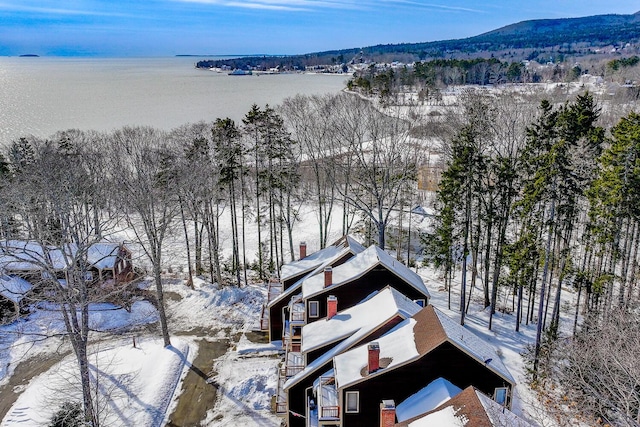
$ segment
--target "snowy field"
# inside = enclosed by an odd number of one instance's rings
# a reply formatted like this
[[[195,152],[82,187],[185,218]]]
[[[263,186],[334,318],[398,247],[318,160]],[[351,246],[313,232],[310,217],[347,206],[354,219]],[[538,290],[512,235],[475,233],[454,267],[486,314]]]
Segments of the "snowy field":
[[[281,420],[271,413],[271,400],[276,391],[276,374],[280,357],[276,345],[252,343],[246,335],[257,327],[267,288],[262,284],[254,284],[240,289],[213,285],[202,278],[195,281],[193,290],[183,285],[183,280],[175,277],[167,281],[166,291],[178,296],[167,300],[171,332],[181,334],[172,337],[172,347],[163,349],[160,337],[146,330],[145,325],[157,323],[157,314],[152,306],[144,301],[135,303],[130,313],[108,304],[94,305],[91,316],[92,329],[96,330],[91,351],[92,372],[101,372],[99,387],[104,397],[101,403],[106,426],[163,426],[176,405],[186,372],[197,352],[196,340],[201,338],[205,329],[208,338],[226,339],[235,336],[228,352],[215,361],[211,381],[217,388],[216,406],[209,411],[201,425],[212,426],[278,426]],[[522,325],[519,333],[514,332],[515,322],[513,314],[496,313],[492,332],[488,330],[488,310],[483,310],[480,301],[481,291],[477,288],[466,321],[466,327],[497,349],[502,360],[518,383],[513,401],[513,412],[536,423],[543,419],[536,409],[536,401],[525,382],[525,370],[521,354],[535,339],[535,325]],[[50,369],[33,378],[26,386],[13,390],[21,394],[2,421],[2,427],[45,425],[64,401],[79,400],[74,356],[70,355],[63,358]],[[58,336],[40,341],[41,336],[61,334],[64,328],[54,307],[42,306],[26,318],[0,328],[0,386],[6,386],[18,363],[36,357],[60,355],[61,348],[69,350],[69,344]],[[460,319],[457,310],[447,310],[447,293],[437,272],[422,267],[418,271],[432,295],[431,303],[456,320]],[[305,207],[295,230],[296,242],[306,240],[309,254],[317,249],[316,219],[313,211]],[[176,242],[169,257],[171,264],[186,272],[184,253]],[[340,236],[339,222],[342,216],[337,211],[331,235],[333,241]],[[454,288],[451,305],[455,308],[459,297]],[[255,255],[256,247],[253,241],[247,252]],[[573,298],[573,293],[567,289],[566,298]],[[137,337],[135,348],[132,337]]]

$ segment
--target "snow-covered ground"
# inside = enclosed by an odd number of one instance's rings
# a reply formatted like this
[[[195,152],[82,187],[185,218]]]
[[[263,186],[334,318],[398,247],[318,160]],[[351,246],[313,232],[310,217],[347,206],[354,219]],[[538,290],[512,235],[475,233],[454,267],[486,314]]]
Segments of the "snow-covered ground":
[[[162,340],[145,338],[137,341],[135,348],[130,340],[115,340],[99,345],[95,345],[90,356],[92,375],[99,373],[99,387],[102,398],[98,403],[102,424],[112,426],[159,426],[163,424],[167,410],[184,371],[184,366],[191,356],[192,344],[180,339],[174,339],[172,346],[165,348]],[[57,410],[65,402],[81,402],[82,395],[77,372],[77,363],[74,356],[67,356],[48,371],[34,378],[26,389],[18,398],[11,411],[3,418],[2,426],[39,426],[46,425]]]
[[[107,425],[161,426],[175,407],[186,371],[197,352],[197,342],[205,331],[214,335],[207,338],[232,339],[230,350],[215,361],[210,381],[216,387],[218,395],[215,407],[208,412],[202,426],[278,426],[281,420],[271,413],[272,397],[276,391],[277,368],[280,358],[277,346],[253,343],[246,336],[257,327],[267,288],[260,283],[240,288],[214,286],[203,278],[194,281],[194,290],[186,287],[180,277],[167,281],[166,291],[178,296],[167,299],[171,330],[182,334],[172,337],[172,347],[166,349],[143,325],[157,322],[157,313],[151,304],[142,301],[134,304],[131,313],[108,304],[93,306],[91,320],[92,328],[107,331],[96,334],[90,358],[94,370],[102,372],[101,386],[112,399],[104,406]],[[501,313],[495,314],[492,332],[488,330],[488,311],[483,309],[481,303],[473,301],[466,319],[466,327],[488,343],[496,347],[500,357],[518,383],[513,401],[513,412],[536,422],[535,399],[525,382],[525,368],[521,354],[535,338],[535,325],[522,325],[519,334],[514,331],[514,315]],[[70,348],[64,340],[54,337],[40,342],[39,337],[63,332],[63,324],[53,307],[43,305],[25,319],[0,327],[0,386],[6,385],[19,362],[38,356],[56,355],[60,347]],[[74,359],[72,355],[64,358],[50,369],[31,380],[21,391],[20,396],[2,422],[3,426],[41,425],[47,422],[64,401],[72,399],[79,389],[73,381]],[[459,319],[457,284],[452,293],[452,310],[447,309],[448,292],[444,291],[439,273],[426,268],[419,268],[418,273],[424,280],[432,296],[431,303],[453,318]],[[316,220],[313,209],[304,207],[295,230],[296,241],[307,241],[309,254],[317,249]],[[184,251],[179,243],[173,243],[169,248],[171,264],[180,266],[179,271],[186,271]],[[340,237],[340,212],[336,212],[330,241]],[[249,241],[247,253],[254,254],[257,250],[257,242]],[[481,289],[474,289],[474,296],[481,297]],[[135,335],[137,340],[135,349],[132,340]],[[222,231],[230,229],[221,224]]]
[[[207,426],[280,426],[280,419],[271,413],[271,399],[276,393],[277,366],[280,360],[279,348],[270,344],[253,344],[243,336],[234,351],[230,351],[216,362],[213,369],[219,374],[213,379],[218,386],[219,397],[214,409],[208,412],[207,417],[203,424]]]

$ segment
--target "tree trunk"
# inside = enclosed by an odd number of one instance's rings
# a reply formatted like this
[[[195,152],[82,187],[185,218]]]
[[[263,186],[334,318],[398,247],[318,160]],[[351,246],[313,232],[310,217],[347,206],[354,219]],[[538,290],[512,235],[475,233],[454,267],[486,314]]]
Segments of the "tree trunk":
[[[188,231],[186,219],[184,209],[183,198],[179,195],[179,201],[181,217],[185,239],[185,245],[187,258],[188,268],[188,273],[189,277],[187,283],[188,286],[193,289],[194,288],[193,279],[193,272],[191,260],[191,255]]]
[[[552,198],[549,222],[550,222],[549,229],[547,235],[547,239],[544,263],[542,280],[540,288],[540,292],[538,312],[538,319],[536,333],[536,337],[534,354],[533,375],[534,382],[537,378],[539,360],[539,356],[541,347],[543,316],[544,312],[546,283],[548,274],[551,252],[551,247],[553,223],[555,216],[555,202]]]

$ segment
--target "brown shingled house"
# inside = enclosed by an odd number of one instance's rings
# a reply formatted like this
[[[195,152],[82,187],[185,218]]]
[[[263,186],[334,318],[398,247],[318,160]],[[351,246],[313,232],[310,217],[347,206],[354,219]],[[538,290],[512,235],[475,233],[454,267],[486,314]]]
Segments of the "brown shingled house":
[[[396,423],[393,427],[409,427],[413,425],[441,425],[444,418],[453,421],[450,425],[458,425],[454,420],[459,420],[460,425],[466,425],[476,427],[531,427],[531,424],[516,415],[501,405],[497,403],[473,387],[469,386],[451,399],[435,408],[415,417]]]
[[[436,379],[442,377],[461,389],[472,386],[488,396],[498,396],[508,408],[510,404],[509,398],[515,382],[493,348],[477,337],[472,332],[451,319],[432,306],[428,306],[411,318],[401,323],[389,333],[372,342],[334,357],[334,371],[323,375],[316,392],[317,404],[316,417],[319,425],[344,427],[368,425],[380,425],[380,402],[385,401],[403,401]],[[332,412],[324,411],[324,401],[339,410]]]

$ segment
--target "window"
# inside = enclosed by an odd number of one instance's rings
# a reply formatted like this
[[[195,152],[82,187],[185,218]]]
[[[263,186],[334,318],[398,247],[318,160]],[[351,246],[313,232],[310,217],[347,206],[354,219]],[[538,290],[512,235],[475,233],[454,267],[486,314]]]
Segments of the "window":
[[[413,301],[419,305],[419,306],[423,307],[427,306],[426,305],[425,299],[417,299]]]
[[[347,391],[345,394],[346,405],[345,406],[345,413],[359,413],[359,391]]]
[[[495,389],[494,394],[494,400],[501,405],[506,406],[507,404],[509,391],[507,387],[499,387]]]
[[[318,318],[319,316],[319,302],[317,301],[310,301],[309,304],[309,317],[312,318]]]
[[[92,281],[93,279],[93,272],[89,271],[86,271],[84,275],[85,281]]]

